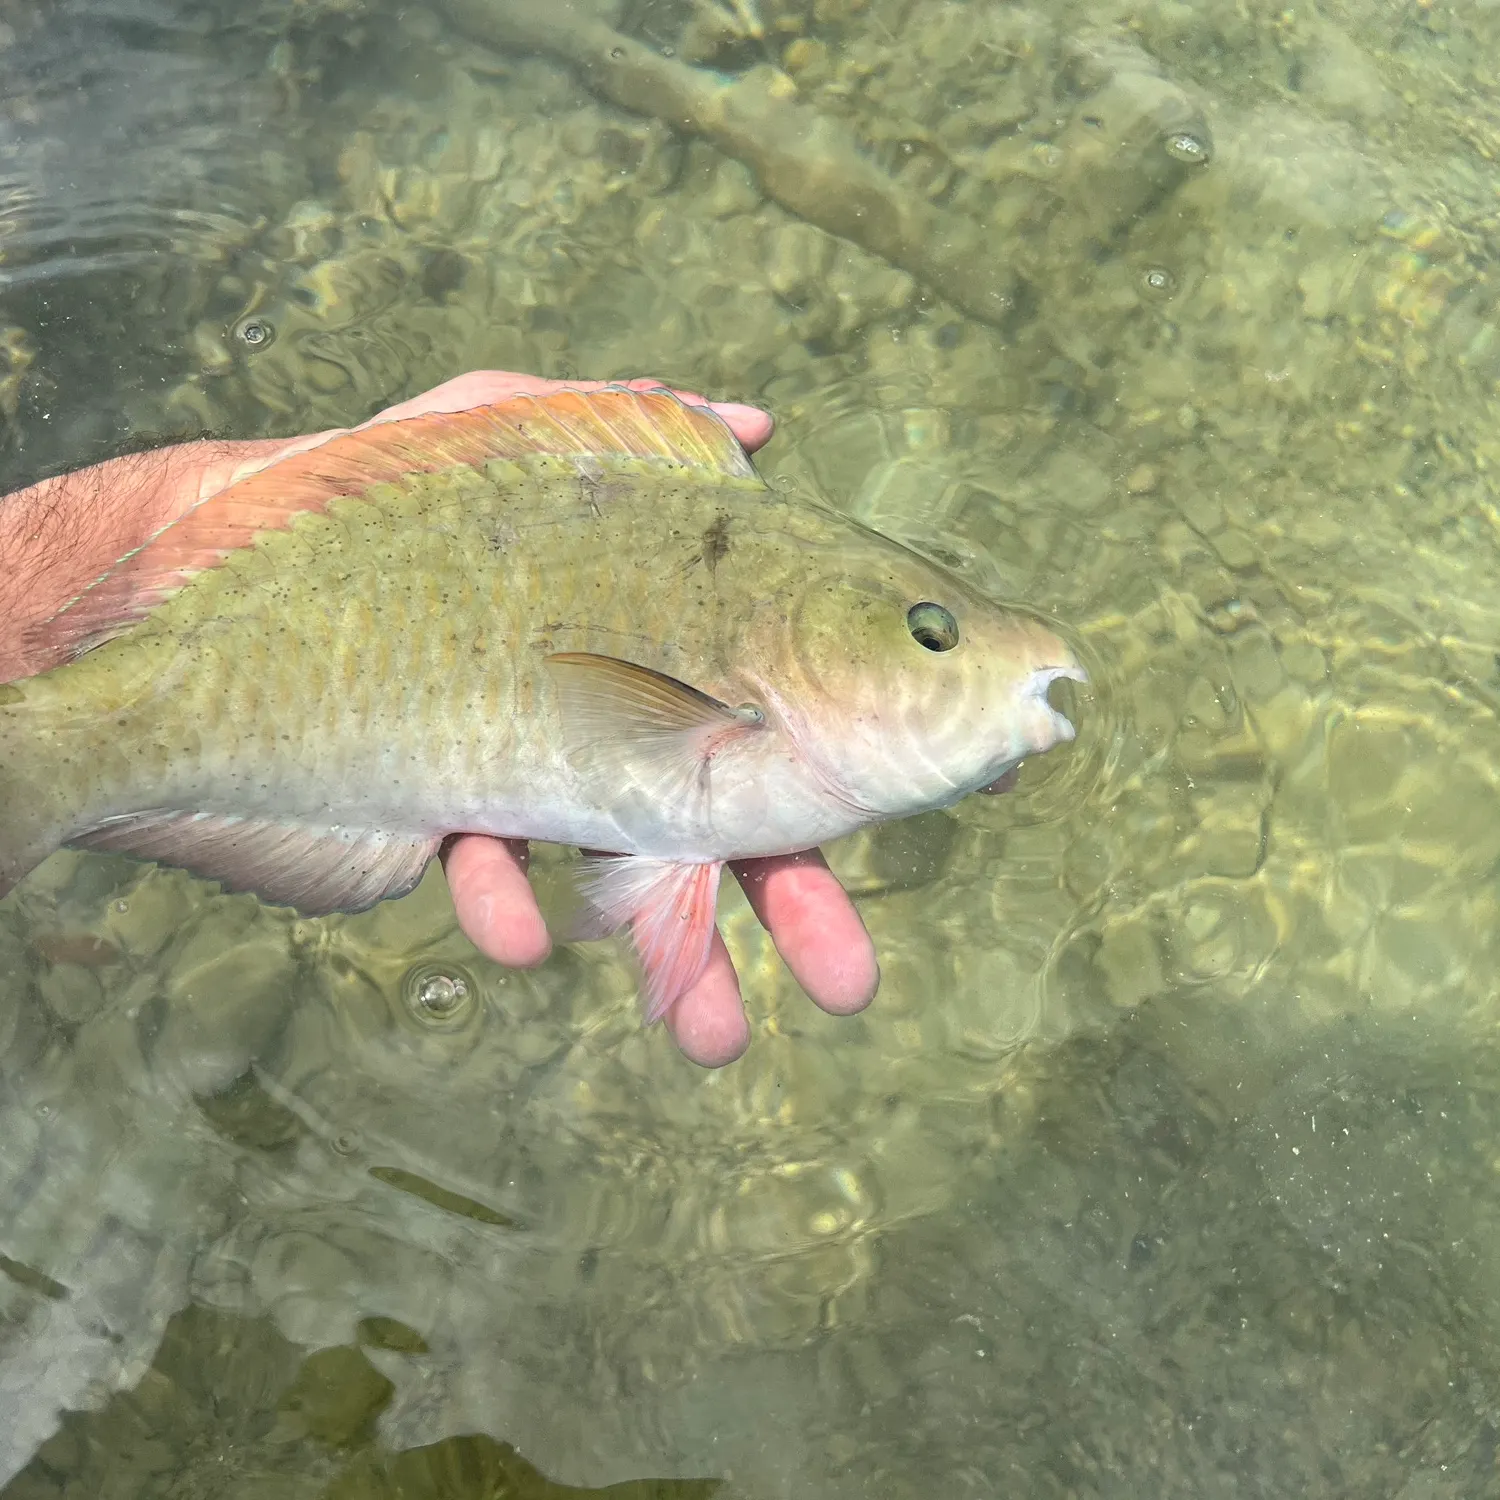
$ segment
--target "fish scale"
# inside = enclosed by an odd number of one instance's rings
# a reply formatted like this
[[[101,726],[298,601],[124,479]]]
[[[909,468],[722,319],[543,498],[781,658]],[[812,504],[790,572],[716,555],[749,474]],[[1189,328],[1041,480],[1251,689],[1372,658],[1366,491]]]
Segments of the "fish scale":
[[[718,418],[663,393],[607,389],[376,424],[274,465],[212,497],[122,561],[46,626],[75,656],[48,674],[0,689],[0,893],[62,842],[161,859],[307,912],[354,909],[410,888],[446,834],[477,831],[612,851],[584,867],[590,931],[631,924],[647,971],[648,1015],[663,1014],[706,963],[719,870],[725,860],[804,849],[870,822],[941,806],[1001,779],[1016,761],[1073,735],[1045,698],[1055,677],[1083,677],[1073,653],[1043,622],[985,599],[928,562],[807,498],[771,491]]]

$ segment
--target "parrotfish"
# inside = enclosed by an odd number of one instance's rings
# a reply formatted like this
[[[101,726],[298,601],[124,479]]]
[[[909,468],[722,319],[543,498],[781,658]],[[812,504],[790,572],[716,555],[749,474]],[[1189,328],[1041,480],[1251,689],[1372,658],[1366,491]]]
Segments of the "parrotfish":
[[[1074,652],[1039,617],[992,602],[954,575],[809,497],[770,488],[715,414],[662,392],[605,388],[412,417],[349,433],[228,486],[125,556],[41,627],[60,667],[0,688],[0,897],[59,846],[120,852],[169,864],[308,915],[359,910],[412,889],[448,834],[474,832],[579,846],[588,935],[630,927],[643,965],[646,1019],[658,1019],[698,978],[708,958],[721,867],[730,859],[791,852],[1004,784],[1018,762],[1073,737],[1072,724],[1047,701],[1056,678],[1086,679]]]

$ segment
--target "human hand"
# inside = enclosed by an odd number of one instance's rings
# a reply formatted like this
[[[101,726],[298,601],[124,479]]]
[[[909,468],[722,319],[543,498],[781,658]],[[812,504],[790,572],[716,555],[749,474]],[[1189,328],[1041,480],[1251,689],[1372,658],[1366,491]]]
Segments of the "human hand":
[[[45,621],[129,552],[201,501],[286,457],[316,447],[349,429],[336,429],[287,440],[200,441],[121,458],[50,479],[0,500],[0,683],[39,673],[62,663],[27,627]],[[818,1006],[832,1014],[853,1014],[870,1002],[880,981],[873,946],[857,912],[818,852],[734,862],[730,867],[792,973]],[[527,879],[527,842],[464,834],[448,842],[441,856],[460,926],[477,949],[511,968],[538,965],[551,953],[551,939]],[[668,1029],[686,1057],[706,1067],[722,1066],[741,1055],[750,1039],[736,975],[723,939],[716,930],[706,971],[665,1017]],[[541,396],[563,389],[590,390],[616,382],[554,381],[507,372],[470,372],[378,414],[362,426],[433,412],[457,412],[527,394]],[[682,400],[714,409],[751,453],[772,435],[772,418],[756,408],[676,392]],[[661,388],[661,381],[642,379],[623,382],[635,389]]]

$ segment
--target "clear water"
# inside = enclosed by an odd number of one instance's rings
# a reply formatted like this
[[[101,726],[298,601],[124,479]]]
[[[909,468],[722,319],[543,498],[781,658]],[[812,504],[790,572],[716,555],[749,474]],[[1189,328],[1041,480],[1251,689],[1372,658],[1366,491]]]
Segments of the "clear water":
[[[648,373],[777,413],[762,471],[795,480],[1068,622],[1093,660],[1077,746],[1026,767],[1020,788],[830,849],[879,943],[885,985],[869,1014],[838,1022],[802,999],[736,897],[722,911],[756,1029],[745,1060],[709,1076],[639,1029],[622,951],[594,944],[521,976],[485,964],[456,933],[440,881],[362,917],[302,923],[170,873],[63,854],[0,906],[0,1464],[11,1496],[554,1496],[614,1485],[634,1496],[1477,1496],[1500,1493],[1500,1064],[1495,953],[1500,914],[1497,306],[1500,9],[1478,3],[964,5],[933,0],[602,0],[596,7],[190,0],[0,5],[0,377],[5,489],[94,458],[207,430],[242,437],[349,423],[471,367],[595,377]],[[688,98],[699,137],[608,101],[630,87],[640,109]]]

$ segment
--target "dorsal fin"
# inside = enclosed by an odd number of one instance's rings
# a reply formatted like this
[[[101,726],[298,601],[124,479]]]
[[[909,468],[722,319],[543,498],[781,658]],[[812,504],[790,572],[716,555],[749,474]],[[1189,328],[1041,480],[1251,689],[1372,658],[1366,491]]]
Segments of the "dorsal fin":
[[[610,386],[597,392],[564,391],[541,397],[522,396],[457,413],[431,413],[370,426],[282,460],[210,496],[131,553],[32,633],[55,660],[70,659],[124,632],[198,572],[214,566],[262,532],[286,527],[300,513],[322,511],[334,499],[359,495],[376,483],[494,459],[522,459],[538,455],[599,459],[621,456],[652,459],[736,479],[754,478],[754,469],[728,427],[709,409],[687,405],[668,391],[638,392]]]

